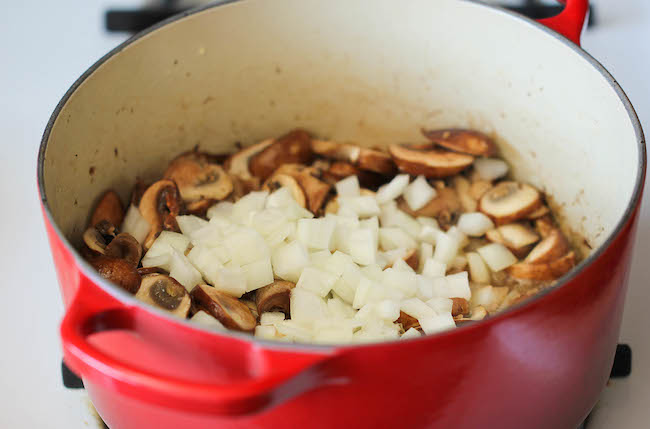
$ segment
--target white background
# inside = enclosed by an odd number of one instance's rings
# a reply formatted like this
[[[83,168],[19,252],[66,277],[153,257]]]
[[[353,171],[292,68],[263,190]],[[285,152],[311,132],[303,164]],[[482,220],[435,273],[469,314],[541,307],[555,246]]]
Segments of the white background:
[[[62,308],[39,207],[36,186],[36,155],[42,132],[55,105],[74,80],[99,57],[124,39],[123,35],[109,35],[103,29],[103,11],[109,6],[134,4],[138,1],[91,1],[87,0],[45,1],[15,1],[0,5],[0,195],[0,289],[5,300],[0,311],[0,428],[84,428],[97,426],[83,391],[72,391],[62,388],[60,372],[61,354],[57,334]],[[633,377],[612,382],[603,394],[588,428],[648,427],[650,412],[647,400],[650,396],[650,342],[647,336],[650,265],[650,208],[645,204],[641,214],[637,247],[620,341],[631,344],[634,354]],[[609,69],[629,95],[646,129],[650,133],[650,5],[647,0],[596,1],[599,24],[584,35],[583,46]],[[646,188],[646,202],[650,196]]]

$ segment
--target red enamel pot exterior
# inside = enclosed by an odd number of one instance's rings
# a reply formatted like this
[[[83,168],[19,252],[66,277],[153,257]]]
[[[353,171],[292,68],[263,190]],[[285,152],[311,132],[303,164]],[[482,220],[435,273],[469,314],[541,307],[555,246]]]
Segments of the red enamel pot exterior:
[[[632,201],[613,236],[583,265],[560,285],[534,299],[489,320],[438,335],[413,340],[353,346],[299,346],[258,341],[239,334],[215,334],[150,309],[107,284],[78,255],[53,220],[47,200],[43,198],[45,222],[66,311],[61,330],[65,362],[80,375],[97,410],[111,428],[258,428],[262,427],[305,428],[434,428],[573,429],[590,411],[608,378],[619,332],[645,171],[645,153]],[[587,1],[568,1],[567,12],[571,13],[546,23],[578,43]]]

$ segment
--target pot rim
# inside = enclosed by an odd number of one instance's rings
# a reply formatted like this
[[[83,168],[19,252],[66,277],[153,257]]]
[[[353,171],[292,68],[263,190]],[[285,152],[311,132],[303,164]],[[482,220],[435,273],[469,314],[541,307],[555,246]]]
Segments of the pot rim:
[[[133,306],[174,323],[212,335],[228,337],[262,346],[269,350],[324,353],[331,353],[339,349],[352,349],[387,346],[397,343],[433,340],[482,327],[487,327],[522,311],[570,282],[584,272],[586,268],[596,262],[610,245],[618,238],[640,204],[642,196],[647,165],[645,139],[641,124],[636,112],[624,91],[605,67],[587,52],[564,36],[534,20],[516,12],[493,5],[483,3],[479,0],[462,0],[477,7],[484,7],[509,19],[518,19],[535,30],[540,30],[567,46],[598,71],[614,91],[625,108],[635,132],[638,154],[637,175],[632,196],[627,205],[625,212],[603,244],[582,261],[567,275],[563,277],[554,285],[540,292],[528,299],[482,321],[432,335],[427,335],[404,341],[399,339],[379,342],[323,345],[302,343],[288,343],[277,341],[259,339],[253,336],[235,331],[218,332],[191,322],[187,319],[180,319],[154,307],[145,304],[100,276],[81,256],[75,247],[68,240],[54,221],[45,192],[44,173],[44,161],[50,134],[61,111],[78,88],[98,69],[106,62],[130,45],[161,28],[190,16],[218,7],[242,1],[243,0],[219,0],[213,3],[197,7],[180,13],[158,23],[134,35],[104,55],[85,71],[70,87],[57,105],[48,122],[41,140],[37,161],[37,183],[42,207],[47,221],[61,240],[64,247],[73,257],[82,274],[88,278],[104,291],[121,302]]]

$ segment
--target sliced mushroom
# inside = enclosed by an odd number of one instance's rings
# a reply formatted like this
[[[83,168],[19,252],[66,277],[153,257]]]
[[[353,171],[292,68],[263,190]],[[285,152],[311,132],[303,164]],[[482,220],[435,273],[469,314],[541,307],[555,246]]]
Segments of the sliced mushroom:
[[[132,190],[130,199],[131,205],[138,206],[141,200],[142,196],[148,187],[149,186],[142,181],[140,177],[136,177],[136,182]]]
[[[315,169],[297,164],[285,164],[276,170],[276,174],[284,174],[293,177],[298,183],[304,192],[306,199],[306,208],[316,215],[323,205],[331,189],[332,186],[322,181],[317,177],[319,172]]]
[[[169,274],[167,271],[159,267],[139,267],[141,268],[137,268],[138,273],[142,276],[153,274]]]
[[[529,185],[510,181],[506,181],[500,183],[484,194],[479,203],[479,210],[492,218],[497,225],[507,224],[523,218],[537,209],[542,203],[540,194],[536,189]]]
[[[512,250],[517,257],[524,257],[528,252],[533,244],[539,241],[540,237],[531,229],[519,223],[513,223],[500,226],[495,229],[486,232],[486,238],[492,242],[500,243]]]
[[[534,247],[525,259],[524,262],[532,264],[538,264],[551,262],[565,255],[569,250],[569,245],[565,237],[558,229],[554,229],[538,244]]]
[[[307,164],[310,162],[313,155],[311,148],[311,137],[305,130],[297,129],[275,140],[269,145],[249,159],[249,170],[252,175],[261,179],[262,181],[267,179],[281,165],[290,163]]]
[[[491,182],[483,180],[479,180],[472,183],[469,190],[469,195],[473,198],[477,200],[477,201],[481,199],[485,193],[489,191],[493,186]]]
[[[471,184],[470,184],[469,180],[461,175],[453,177],[453,183],[462,207],[465,212],[476,212],[478,204],[478,199],[473,197],[470,193]]]
[[[249,167],[250,160],[255,156],[274,143],[275,139],[269,139],[247,147],[230,156],[225,162],[224,165],[225,170],[232,176],[238,177],[249,189],[253,189],[259,187],[260,180],[251,174]]]
[[[162,309],[182,318],[186,318],[189,312],[192,302],[190,296],[184,286],[183,286],[174,279],[166,275],[160,274],[152,274],[143,277],[140,288],[135,296],[137,299]]]
[[[259,314],[255,302],[249,299],[240,299],[240,303],[241,302],[246,305],[251,312],[251,313],[256,320],[259,320]]]
[[[418,320],[415,318],[401,311],[400,310],[400,315],[396,322],[397,323],[401,324],[404,330],[405,331],[406,331],[411,328],[420,329],[420,325]]]
[[[422,149],[421,146],[411,146],[392,144],[389,148],[389,152],[392,156],[399,170],[416,176],[423,175],[428,178],[443,178],[452,176],[462,171],[468,167],[473,163],[474,157],[467,155],[433,147]]]
[[[414,271],[417,271],[419,267],[419,255],[417,249],[409,249],[403,259]]]
[[[538,233],[544,238],[550,235],[556,228],[553,220],[550,215],[546,215],[539,218],[535,219],[535,227]]]
[[[423,207],[416,211],[411,210],[403,198],[398,199],[398,208],[414,217],[423,216],[436,218],[441,228],[446,230],[454,224],[462,209],[461,203],[456,192],[453,188],[445,187],[438,187],[436,197],[431,200]]]
[[[497,149],[495,143],[486,135],[477,131],[464,129],[445,129],[441,130],[422,130],[423,135],[430,141],[449,150],[466,154],[477,156],[491,156],[496,154]]]
[[[452,308],[452,316],[457,317],[455,316],[468,315],[470,310],[469,302],[463,298],[451,298],[453,303]]]
[[[102,220],[93,226],[89,227],[84,233],[83,240],[88,249],[90,249],[90,255],[105,254],[106,246],[117,236],[117,229],[113,224],[106,220]]]
[[[479,305],[473,308],[469,317],[465,316],[456,316],[455,321],[457,326],[464,326],[471,323],[482,320],[488,316],[488,312],[484,307]]]
[[[203,284],[199,284],[192,289],[191,296],[198,307],[211,315],[221,322],[226,328],[248,332],[254,330],[257,322],[247,305],[229,295],[219,291],[213,287]]]
[[[203,217],[206,215],[208,209],[218,201],[214,199],[202,199],[200,200],[186,203],[185,208],[185,212],[196,216]]]
[[[172,160],[164,174],[164,179],[172,180],[176,183],[182,199],[187,202],[192,202],[206,199],[217,200],[221,200],[227,197],[233,191],[233,184],[228,174],[217,164],[210,163],[207,156],[200,152],[193,151],[184,153]]]
[[[123,259],[116,258],[100,255],[89,260],[89,262],[98,272],[102,277],[121,287],[123,289],[132,294],[137,292],[141,282],[141,277],[136,268],[130,263]]]
[[[323,169],[322,177],[324,181],[332,185],[345,178],[351,176],[357,176],[360,186],[365,188],[376,189],[383,184],[387,182],[386,176],[370,171],[361,169],[347,162],[336,161],[327,166],[328,167]]]
[[[257,290],[255,296],[255,302],[257,307],[257,311],[260,315],[266,312],[277,311],[284,313],[289,319],[290,313],[290,291],[296,286],[292,282],[276,280],[272,283]]]
[[[527,218],[528,219],[534,220],[542,217],[550,213],[550,209],[547,206],[543,205],[528,215]]]
[[[508,273],[515,278],[536,280],[543,281],[549,281],[557,279],[572,269],[575,265],[576,260],[574,252],[570,252],[565,255],[553,261],[542,263],[531,263],[523,262],[515,264],[507,268]]]
[[[101,197],[92,215],[90,222],[90,226],[94,226],[104,220],[113,225],[121,225],[124,217],[125,209],[119,197],[116,192],[112,190],[108,190]]]
[[[163,229],[176,229],[179,227],[175,223],[175,218],[181,210],[182,202],[178,189],[173,181],[168,179],[164,179],[154,183],[146,190],[141,199],[139,209],[144,219],[151,225],[151,230],[143,244],[144,249],[148,249]]]
[[[345,162],[364,170],[370,171],[384,175],[393,174],[396,170],[395,165],[390,155],[382,151],[374,149],[362,147],[350,144],[331,142],[333,141],[312,140],[312,150],[317,154],[326,158]]]
[[[307,204],[305,193],[295,178],[290,175],[284,174],[274,174],[263,184],[262,189],[272,192],[285,186],[291,193],[296,202],[302,207],[305,208]]]
[[[134,237],[127,233],[120,233],[105,247],[105,256],[121,259],[123,259],[135,267],[137,267],[142,256],[142,247]]]

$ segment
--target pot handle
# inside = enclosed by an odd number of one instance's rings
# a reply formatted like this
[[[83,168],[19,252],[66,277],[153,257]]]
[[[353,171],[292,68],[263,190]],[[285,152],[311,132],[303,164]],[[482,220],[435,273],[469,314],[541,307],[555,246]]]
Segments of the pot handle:
[[[272,369],[261,375],[253,375],[245,380],[220,385],[203,383],[157,374],[116,359],[101,350],[88,341],[88,337],[94,333],[117,329],[135,332],[146,340],[147,335],[138,329],[137,313],[144,311],[136,306],[128,307],[95,286],[83,285],[91,281],[84,279],[61,324],[60,330],[63,346],[64,362],[80,376],[97,383],[108,385],[115,391],[128,396],[170,408],[190,412],[226,416],[242,416],[255,414],[277,406],[298,395],[320,386],[345,383],[343,379],[330,376],[320,363],[333,357],[333,352],[328,350],[300,352],[287,352],[288,356],[283,356],[281,351],[270,352],[280,354],[283,365],[270,365],[279,367],[290,368],[279,371]],[[253,343],[249,343],[248,353],[258,353],[260,359],[274,359],[274,356],[261,356],[267,351]]]
[[[565,4],[564,10],[559,14],[553,17],[538,20],[538,22],[559,33],[580,46],[580,40],[585,20],[589,10],[589,0],[557,0]]]

